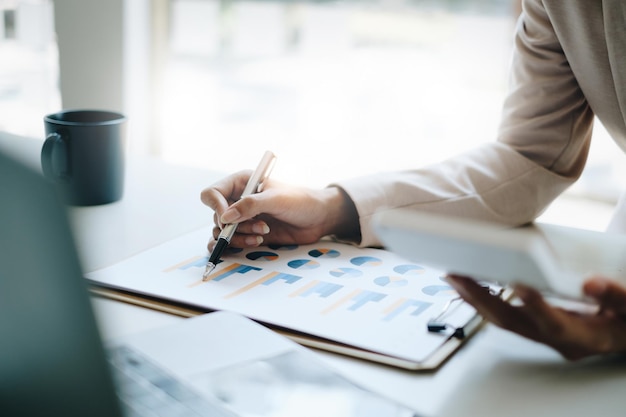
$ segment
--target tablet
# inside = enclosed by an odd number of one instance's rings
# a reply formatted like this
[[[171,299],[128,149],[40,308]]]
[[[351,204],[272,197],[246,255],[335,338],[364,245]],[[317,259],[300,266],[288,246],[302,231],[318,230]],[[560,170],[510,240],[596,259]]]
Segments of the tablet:
[[[595,274],[601,274],[626,284],[626,236],[551,225],[535,224],[517,228],[512,228],[497,224],[405,209],[397,209],[378,213],[374,220],[374,230],[387,249],[414,262],[453,274],[469,276],[476,279],[502,284],[522,283],[544,291],[564,296],[578,298],[582,296],[581,288],[584,280]]]

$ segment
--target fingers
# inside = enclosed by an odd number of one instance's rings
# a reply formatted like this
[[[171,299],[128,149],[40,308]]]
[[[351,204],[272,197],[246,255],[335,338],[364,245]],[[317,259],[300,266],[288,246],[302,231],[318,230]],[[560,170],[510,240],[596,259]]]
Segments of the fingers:
[[[265,242],[265,236],[270,233],[270,229],[266,222],[260,220],[258,221],[245,222],[238,225],[236,233],[231,237],[230,246],[242,248],[259,246]],[[219,236],[221,232],[221,227],[217,226],[213,228],[213,241],[209,242],[209,250],[211,250]]]
[[[524,304],[515,307],[499,297],[493,295],[482,286],[471,278],[456,276],[449,276],[448,281],[457,291],[461,297],[475,308],[482,317],[500,327],[514,332],[531,339],[547,343],[547,338],[554,333],[558,333],[558,329],[560,321],[555,317],[553,308],[547,304],[538,292],[530,288],[523,286],[516,287],[515,292]]]
[[[283,211],[285,206],[284,199],[281,193],[268,187],[263,192],[247,196],[240,199],[232,204],[221,214],[220,221],[225,224],[232,223],[240,223],[254,218],[262,214],[273,215],[277,214]]]
[[[241,171],[222,180],[203,190],[201,194],[201,199],[203,203],[213,209],[216,217],[214,217],[215,224],[220,226],[231,223],[242,223],[251,219],[263,213],[281,212],[283,204],[277,200],[281,194],[271,190],[269,186],[262,192],[241,198],[240,197],[250,175],[250,171]]]
[[[258,207],[256,195],[245,197],[234,203],[223,212],[220,219],[224,224],[233,223],[240,223],[250,219],[262,212]]]
[[[530,325],[529,331],[534,332],[535,336],[529,335],[531,338],[553,345],[567,332],[566,323],[563,310],[556,308],[548,303],[538,291],[530,287],[518,284],[514,288],[515,295],[521,300],[522,304],[519,308],[525,315]]]
[[[231,241],[230,247],[237,248],[247,248],[258,247],[264,243],[264,239],[262,236],[248,235],[235,235]],[[212,252],[215,247],[217,243],[217,238],[214,238],[209,241],[207,245],[208,252]]]
[[[213,239],[208,244],[208,250],[212,250],[223,226],[230,223],[239,223],[237,230],[231,241],[231,245],[237,247],[251,247],[261,245],[264,241],[263,236],[268,234],[270,230],[266,222],[261,220],[251,220],[264,209],[253,202],[259,195],[245,197],[240,200],[240,196],[248,181],[251,171],[245,170],[231,175],[215,183],[201,192],[201,201],[214,210],[213,221],[216,226],[213,230]]]
[[[201,192],[201,201],[206,205],[214,210],[219,216],[235,201],[240,197],[244,189],[251,174],[251,170],[244,170],[226,177],[210,186]]]
[[[514,307],[502,300],[500,297],[492,295],[481,285],[471,278],[453,275],[447,277],[448,281],[464,300],[473,306],[481,316],[499,326],[508,329],[518,324],[518,314]]]
[[[626,315],[626,288],[613,281],[603,277],[593,277],[585,282],[583,286],[583,292],[597,301],[603,311],[611,310],[618,314],[622,315]]]
[[[626,351],[626,317],[623,312],[626,304],[626,289],[615,282],[598,277],[589,280],[584,286],[585,293],[598,300],[603,309],[599,315],[568,311],[551,305],[535,289],[521,285],[515,286],[515,293],[521,303],[512,305],[488,293],[476,282],[470,278],[455,276],[449,276],[448,281],[466,301],[475,307],[478,313],[486,319],[503,328],[552,347],[567,359],[574,360],[593,355]]]

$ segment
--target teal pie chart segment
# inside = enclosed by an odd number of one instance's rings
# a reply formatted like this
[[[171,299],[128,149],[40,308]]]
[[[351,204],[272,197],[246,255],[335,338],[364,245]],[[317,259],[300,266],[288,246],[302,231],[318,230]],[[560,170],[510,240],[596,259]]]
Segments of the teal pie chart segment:
[[[286,264],[290,267],[294,269],[308,270],[318,268],[320,265],[317,261],[308,259],[297,259],[291,261]]]
[[[425,273],[425,268],[421,266],[412,264],[402,264],[404,265],[399,265],[393,268],[394,272],[398,273],[402,275],[419,275]]]
[[[395,276],[381,276],[374,279],[374,283],[382,287],[391,287],[389,288],[398,287],[402,287],[407,285],[408,283],[407,279],[401,277]]]
[[[359,256],[361,257],[356,257],[351,259],[350,261],[353,265],[360,266],[366,266],[368,267],[373,266],[378,266],[382,264],[382,260],[378,258],[370,256]]]
[[[357,269],[346,267],[340,267],[329,271],[330,275],[337,278],[355,278],[360,276],[364,273],[363,272]]]
[[[277,253],[266,251],[254,251],[256,252],[251,252],[246,255],[246,258],[250,260],[257,261],[274,261],[278,259],[279,257]]]
[[[430,296],[445,297],[456,296],[456,292],[451,286],[445,285],[431,285],[423,288],[422,291],[425,294]]]
[[[317,248],[319,249],[314,249],[308,252],[309,255],[315,258],[336,258],[340,256],[340,252],[336,250],[332,249],[322,248]]]

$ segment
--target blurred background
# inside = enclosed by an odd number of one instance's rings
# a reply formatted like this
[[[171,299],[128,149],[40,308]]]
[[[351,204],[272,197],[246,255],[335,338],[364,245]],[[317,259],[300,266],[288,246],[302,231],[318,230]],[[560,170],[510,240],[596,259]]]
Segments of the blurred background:
[[[153,155],[169,162],[230,172],[255,166],[264,149],[272,149],[279,157],[274,176],[287,182],[321,187],[334,180],[383,170],[411,168],[435,162],[495,138],[507,82],[507,73],[516,19],[520,11],[519,0],[280,0],[15,0],[0,0],[0,130],[43,139],[43,115],[65,108],[96,107],[120,110],[130,116],[129,152]],[[601,229],[623,186],[624,157],[597,122],[590,159],[583,178],[543,217],[549,221]]]

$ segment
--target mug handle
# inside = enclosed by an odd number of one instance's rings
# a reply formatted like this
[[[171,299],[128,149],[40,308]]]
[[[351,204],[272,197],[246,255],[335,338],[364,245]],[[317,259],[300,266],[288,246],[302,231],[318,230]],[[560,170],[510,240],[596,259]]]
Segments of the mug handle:
[[[69,178],[69,163],[68,148],[66,143],[60,134],[56,133],[50,133],[46,138],[41,153],[41,162],[43,174],[50,179],[55,180],[59,179],[62,180]]]

